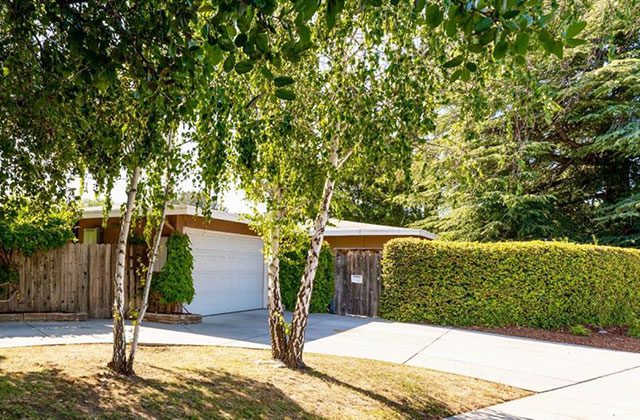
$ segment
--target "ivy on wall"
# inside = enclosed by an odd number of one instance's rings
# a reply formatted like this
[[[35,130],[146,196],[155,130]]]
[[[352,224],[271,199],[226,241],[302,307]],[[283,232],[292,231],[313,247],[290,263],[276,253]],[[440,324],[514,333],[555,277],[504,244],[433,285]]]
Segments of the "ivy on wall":
[[[151,285],[152,290],[159,294],[161,302],[165,304],[180,303],[180,304],[191,303],[195,294],[192,275],[193,267],[193,258],[190,241],[187,235],[175,233],[168,240],[166,245],[167,249],[167,260],[162,270],[154,279]]]

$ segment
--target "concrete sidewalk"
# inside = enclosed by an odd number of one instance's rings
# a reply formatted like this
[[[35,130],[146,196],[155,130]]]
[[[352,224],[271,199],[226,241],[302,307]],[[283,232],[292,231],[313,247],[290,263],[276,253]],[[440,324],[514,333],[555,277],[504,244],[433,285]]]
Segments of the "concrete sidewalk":
[[[479,420],[492,419],[543,419],[547,420],[582,419],[640,419],[640,399],[638,395],[638,389],[640,385],[640,366],[628,370],[547,392],[501,404],[471,413],[453,417],[452,419]]]
[[[617,413],[619,418],[633,412],[635,418],[640,418],[640,399],[630,397],[628,392],[634,392],[640,385],[640,354],[597,349],[439,327],[392,322],[376,319],[317,314],[310,317],[305,351],[328,354],[373,359],[440,370],[497,382],[537,392],[542,394],[490,408],[493,412],[485,411],[469,414],[467,418],[552,418],[556,414],[562,418],[603,418]],[[145,323],[141,331],[141,342],[151,344],[179,344],[236,346],[256,348],[268,348],[269,340],[266,324],[266,310],[253,311],[205,317],[202,324],[190,325],[173,325]],[[111,320],[90,320],[86,322],[60,323],[0,323],[0,347],[79,343],[107,343],[111,341]],[[542,407],[540,412],[533,407]]]

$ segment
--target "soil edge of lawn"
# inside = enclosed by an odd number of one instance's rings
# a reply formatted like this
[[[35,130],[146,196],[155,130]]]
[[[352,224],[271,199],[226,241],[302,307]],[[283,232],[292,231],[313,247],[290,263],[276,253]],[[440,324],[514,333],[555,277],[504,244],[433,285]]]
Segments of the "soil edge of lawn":
[[[530,395],[528,391],[477,379],[422,368],[369,360],[313,354],[307,354],[305,359],[309,368],[301,372],[279,367],[269,360],[269,351],[209,346],[142,346],[137,359],[137,377],[125,377],[113,374],[104,367],[110,355],[111,346],[103,344],[0,348],[0,418],[64,417],[69,418],[171,418],[180,417],[237,418],[442,418]]]
[[[571,333],[567,330],[550,330],[528,327],[511,326],[509,327],[483,327],[479,326],[465,327],[453,327],[457,329],[478,332],[485,332],[513,337],[526,338],[555,343],[572,344],[602,349],[640,353],[640,339],[628,336],[627,333],[627,328],[621,327],[600,328],[596,326],[587,325],[586,328],[592,333],[588,336],[579,336]]]

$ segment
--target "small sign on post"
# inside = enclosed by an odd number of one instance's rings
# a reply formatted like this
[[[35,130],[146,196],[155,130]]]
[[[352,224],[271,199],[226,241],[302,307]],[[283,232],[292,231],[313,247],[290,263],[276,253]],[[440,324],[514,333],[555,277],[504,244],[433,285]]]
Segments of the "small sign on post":
[[[360,284],[364,283],[363,282],[363,275],[359,274],[358,275],[352,274],[351,277],[351,283]]]

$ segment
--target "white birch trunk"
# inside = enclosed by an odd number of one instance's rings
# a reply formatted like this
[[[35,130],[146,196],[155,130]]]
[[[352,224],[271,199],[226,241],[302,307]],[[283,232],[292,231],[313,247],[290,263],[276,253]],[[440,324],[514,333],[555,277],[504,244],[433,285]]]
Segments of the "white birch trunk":
[[[277,217],[276,224],[271,233],[269,260],[268,269],[268,306],[269,316],[268,321],[271,341],[272,357],[275,359],[282,359],[284,354],[286,353],[287,341],[285,326],[284,312],[282,303],[279,276],[279,262],[280,230],[278,224],[283,217],[281,212]]]
[[[152,247],[149,251],[149,260],[144,289],[143,294],[142,305],[135,322],[134,331],[129,356],[127,363],[127,373],[134,374],[134,369],[133,369],[139,338],[141,324],[148,308],[148,303],[152,279],[153,279],[153,270],[157,257],[167,212],[167,205],[169,196],[172,188],[171,165],[168,160],[166,169],[164,195],[163,198],[161,217],[159,224],[156,228],[156,231]],[[171,152],[173,143],[173,132],[170,132],[167,139],[167,146],[168,152]]]
[[[113,320],[113,350],[112,359],[108,366],[117,373],[126,373],[127,366],[126,353],[125,318],[125,301],[124,287],[126,255],[129,234],[132,216],[135,209],[135,201],[141,174],[141,168],[136,166],[130,178],[129,187],[125,212],[122,219],[117,248],[117,261],[116,270],[114,278],[114,302],[112,310]]]
[[[141,307],[135,322],[134,331],[129,356],[127,363],[127,373],[134,374],[134,370],[133,367],[139,339],[140,328],[148,307],[148,303],[153,273],[153,269],[156,262],[166,216],[167,204],[166,194],[161,217],[161,219],[156,232],[149,259],[148,270],[146,276],[143,294],[142,307]],[[165,193],[168,193],[168,187],[165,188]]]
[[[298,369],[305,367],[302,357],[303,353],[305,334],[309,313],[314,281],[319,261],[319,257],[330,212],[330,206],[334,190],[335,182],[331,171],[325,182],[322,200],[315,220],[311,242],[306,261],[305,270],[302,278],[291,325],[291,333],[288,340],[287,353],[283,361],[288,367]],[[339,166],[337,150],[337,142],[335,142],[332,149],[331,157],[332,169],[337,170]]]

